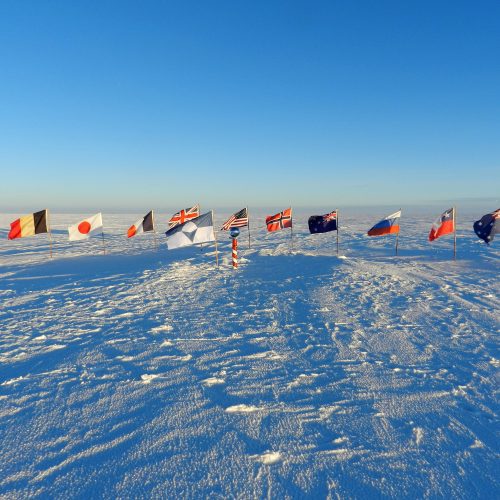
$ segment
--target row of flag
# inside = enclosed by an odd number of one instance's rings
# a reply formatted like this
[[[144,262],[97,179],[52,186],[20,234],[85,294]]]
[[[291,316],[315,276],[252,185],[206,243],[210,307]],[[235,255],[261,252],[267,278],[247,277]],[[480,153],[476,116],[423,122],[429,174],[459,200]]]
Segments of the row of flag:
[[[173,215],[168,222],[169,229],[165,233],[169,249],[188,245],[214,241],[215,237],[213,226],[213,211],[201,215],[199,204],[182,210]],[[19,218],[12,223],[8,238],[13,239],[49,232],[48,210],[43,210]],[[75,241],[87,239],[93,234],[103,231],[102,213],[98,213],[68,227],[69,241]],[[473,228],[477,236],[489,244],[500,230],[500,208],[474,222]],[[314,215],[308,218],[309,230],[311,234],[338,231],[338,209],[323,215]],[[444,212],[433,222],[428,239],[432,241],[447,234],[454,233],[456,229],[454,207]],[[402,212],[400,210],[382,219],[367,232],[368,236],[380,236],[390,234],[399,234],[400,229],[399,222]],[[265,219],[267,230],[271,232],[293,227],[292,208],[288,208]],[[127,230],[127,237],[131,238],[139,234],[155,231],[154,211],[150,211]],[[234,227],[249,227],[249,217],[247,207],[233,214],[222,226],[220,230],[228,230]]]

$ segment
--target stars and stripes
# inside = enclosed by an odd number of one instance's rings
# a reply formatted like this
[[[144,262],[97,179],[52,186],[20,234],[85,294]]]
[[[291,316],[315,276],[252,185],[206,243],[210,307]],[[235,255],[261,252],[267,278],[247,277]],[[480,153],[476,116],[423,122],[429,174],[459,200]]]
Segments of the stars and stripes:
[[[284,228],[292,228],[292,208],[288,208],[275,215],[269,216],[266,219],[266,223],[268,232],[278,231]]]
[[[200,216],[200,208],[199,203],[193,207],[184,209],[174,214],[168,222],[169,227],[170,229],[180,224],[183,224],[188,221]]]
[[[248,212],[247,208],[243,208],[243,209],[235,213],[222,225],[221,230],[228,230],[232,227],[243,227],[248,226]]]

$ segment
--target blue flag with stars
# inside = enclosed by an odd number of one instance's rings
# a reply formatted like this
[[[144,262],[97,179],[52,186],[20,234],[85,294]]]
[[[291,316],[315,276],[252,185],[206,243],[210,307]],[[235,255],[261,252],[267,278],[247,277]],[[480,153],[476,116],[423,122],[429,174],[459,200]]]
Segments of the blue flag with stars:
[[[475,232],[479,238],[483,240],[489,245],[493,239],[495,234],[500,231],[500,225],[498,221],[500,217],[500,209],[497,210],[489,214],[484,215],[481,219],[475,222],[473,226]]]

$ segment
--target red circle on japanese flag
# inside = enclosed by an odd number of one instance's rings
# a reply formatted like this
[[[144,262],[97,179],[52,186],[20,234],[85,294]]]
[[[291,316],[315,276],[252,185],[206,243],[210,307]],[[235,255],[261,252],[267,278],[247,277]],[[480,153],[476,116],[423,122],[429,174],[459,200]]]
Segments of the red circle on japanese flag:
[[[78,231],[83,234],[87,234],[90,232],[91,228],[91,224],[88,222],[86,221],[82,221],[78,226]]]

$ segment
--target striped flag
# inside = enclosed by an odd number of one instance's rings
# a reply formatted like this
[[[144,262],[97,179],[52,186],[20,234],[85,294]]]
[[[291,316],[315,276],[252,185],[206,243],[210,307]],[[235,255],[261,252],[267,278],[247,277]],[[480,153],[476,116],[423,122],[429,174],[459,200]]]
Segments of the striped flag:
[[[399,233],[400,229],[399,223],[399,219],[401,216],[402,211],[401,210],[389,215],[380,221],[371,228],[368,232],[368,236],[378,236],[395,233]]]
[[[11,228],[7,238],[11,240],[14,239],[48,232],[47,215],[47,210],[44,210],[21,217],[10,224]]]
[[[199,217],[200,213],[200,209],[199,204],[192,207],[184,209],[174,214],[168,222],[169,227],[170,229],[180,224],[183,224],[188,221],[195,218]]]
[[[244,208],[238,212],[234,214],[222,225],[221,230],[228,230],[232,227],[243,227],[248,226],[248,213],[247,208]]]
[[[128,229],[127,233],[127,237],[130,238],[136,235],[141,233],[154,231],[153,211],[151,211],[136,222]]]

